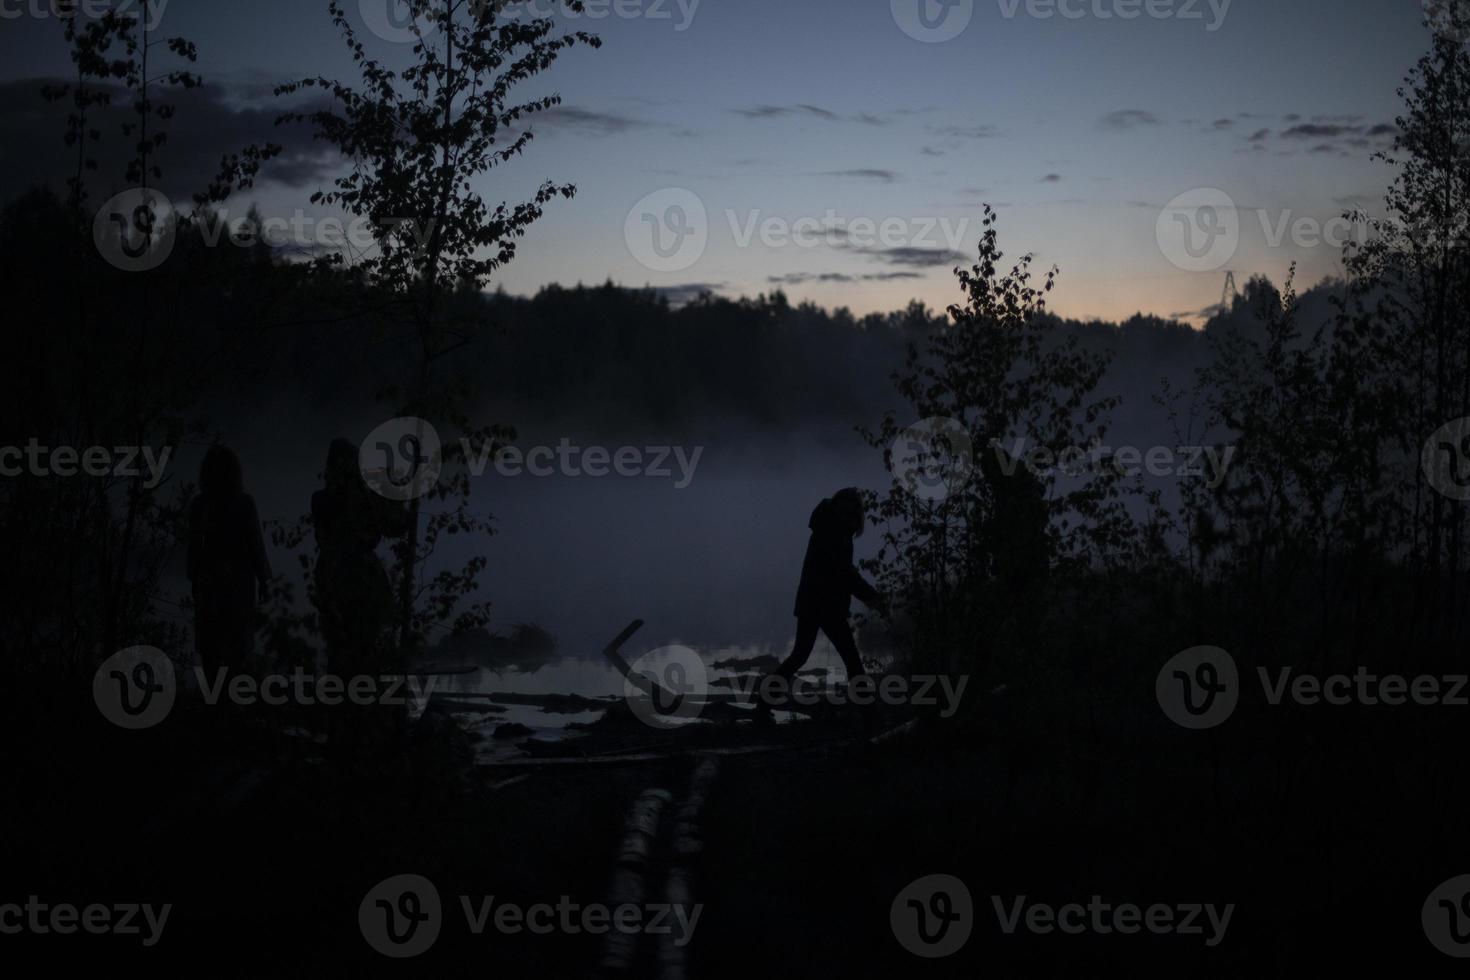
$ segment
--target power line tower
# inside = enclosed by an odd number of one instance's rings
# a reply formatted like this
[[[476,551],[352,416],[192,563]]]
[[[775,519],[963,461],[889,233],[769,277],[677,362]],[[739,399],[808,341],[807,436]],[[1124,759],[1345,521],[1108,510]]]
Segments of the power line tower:
[[[1233,300],[1239,296],[1235,278],[1233,271],[1226,270],[1225,279],[1220,308],[1222,312],[1229,312],[1233,307]]]

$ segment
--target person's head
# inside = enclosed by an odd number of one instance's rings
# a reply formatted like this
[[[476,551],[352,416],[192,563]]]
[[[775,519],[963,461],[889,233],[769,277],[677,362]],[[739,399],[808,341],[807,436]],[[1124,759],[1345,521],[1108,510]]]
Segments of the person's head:
[[[243,492],[243,478],[241,465],[238,457],[234,451],[225,446],[216,444],[207,451],[201,464],[199,478],[200,491],[203,496],[210,498],[222,498]]]
[[[863,532],[866,521],[865,509],[860,492],[856,487],[850,487],[837,491],[831,498],[840,525],[853,536],[860,536]]]

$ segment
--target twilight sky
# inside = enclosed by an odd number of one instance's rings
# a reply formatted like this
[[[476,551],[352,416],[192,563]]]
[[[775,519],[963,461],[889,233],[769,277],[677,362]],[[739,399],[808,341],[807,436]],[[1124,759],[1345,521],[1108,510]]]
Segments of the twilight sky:
[[[1028,249],[1063,272],[1051,306],[1064,315],[1118,319],[1137,311],[1190,317],[1219,300],[1225,269],[1280,278],[1293,260],[1308,285],[1337,268],[1342,226],[1316,227],[1350,206],[1376,207],[1391,174],[1368,156],[1387,142],[1398,107],[1394,89],[1429,41],[1419,0],[946,0],[761,0],[603,0],[601,17],[562,18],[603,36],[602,50],[574,49],[523,96],[559,91],[564,107],[541,121],[530,153],[491,177],[490,196],[518,201],[543,177],[576,182],[578,197],[552,206],[499,281],[511,292],[530,292],[550,281],[712,288],[730,296],[783,288],[790,297],[863,312],[899,308],[914,296],[936,307],[955,300],[952,245],[967,258],[974,252],[982,200],[1000,206],[1002,247],[1012,256]],[[269,83],[319,73],[350,80],[350,67],[322,3],[311,0],[172,0],[158,14],[161,33],[189,37],[200,45],[198,70],[213,87],[181,108],[173,153],[189,154],[193,130],[204,154],[281,136],[270,129]],[[42,0],[0,0],[0,100],[8,134],[0,153],[0,188],[6,198],[59,167],[60,125],[30,100],[35,80],[67,73],[66,50]],[[305,146],[254,198],[266,214],[290,215],[323,180]],[[406,59],[407,46],[374,35],[393,33],[382,0],[345,0],[350,13],[385,60]]]

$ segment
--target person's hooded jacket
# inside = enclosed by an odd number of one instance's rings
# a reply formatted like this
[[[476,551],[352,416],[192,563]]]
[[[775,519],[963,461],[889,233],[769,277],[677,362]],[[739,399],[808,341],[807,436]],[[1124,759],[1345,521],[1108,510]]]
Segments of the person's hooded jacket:
[[[847,501],[839,494],[821,501],[814,510],[809,521],[811,534],[804,561],[793,614],[800,618],[814,618],[821,622],[845,620],[849,614],[851,597],[856,596],[867,605],[876,607],[881,601],[878,594],[853,565],[853,537],[862,529],[863,513],[855,494]]]

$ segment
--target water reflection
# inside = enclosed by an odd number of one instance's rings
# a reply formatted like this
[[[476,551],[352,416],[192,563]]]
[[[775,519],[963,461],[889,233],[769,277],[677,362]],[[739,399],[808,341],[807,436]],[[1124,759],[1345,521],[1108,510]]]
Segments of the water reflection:
[[[499,757],[520,753],[516,747],[526,736],[547,743],[585,735],[579,727],[597,722],[605,712],[587,701],[604,702],[610,707],[624,699],[627,686],[622,675],[603,656],[554,656],[533,668],[477,669],[473,673],[436,677],[436,698],[448,704],[466,723],[486,737],[485,751]],[[757,676],[775,668],[786,648],[761,645],[728,646],[696,651],[706,670],[708,690],[713,697],[743,697]],[[813,656],[802,676],[828,684],[844,677],[839,656],[825,643]],[[652,668],[656,675],[662,663],[670,659],[672,647],[661,647],[628,658],[643,668]],[[515,696],[565,696],[565,700],[531,704],[515,703]],[[516,726],[517,737],[496,740],[493,733],[502,726]],[[777,711],[773,719],[779,723],[793,721],[795,714]]]

